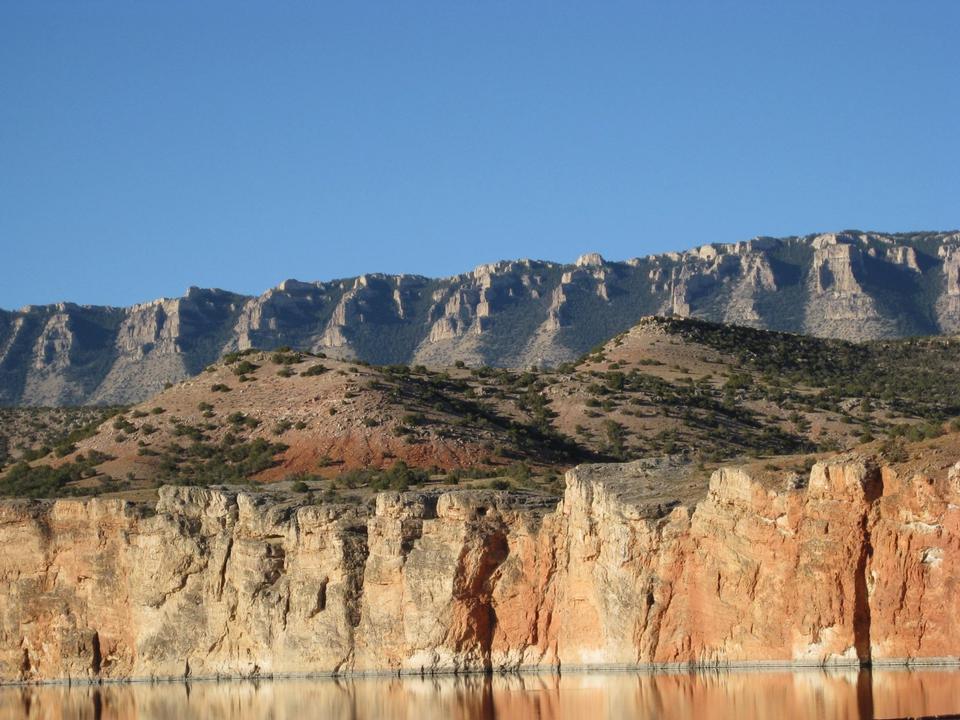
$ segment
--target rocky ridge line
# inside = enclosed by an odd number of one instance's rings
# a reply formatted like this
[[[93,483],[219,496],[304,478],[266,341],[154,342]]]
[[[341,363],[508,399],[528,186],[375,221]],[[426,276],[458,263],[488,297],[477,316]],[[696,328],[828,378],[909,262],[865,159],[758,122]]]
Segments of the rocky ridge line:
[[[710,244],[691,250],[609,263],[596,253],[585,254],[574,265],[528,260],[498,262],[446,279],[372,273],[351,279],[311,283],[289,280],[257,297],[192,287],[183,298],[159,300],[127,308],[93,307],[64,303],[0,312],[0,403],[44,405],[136,402],[173,383],[195,374],[227,351],[251,347],[272,348],[285,345],[380,363],[468,364],[521,367],[567,361],[630,327],[643,315],[678,315],[763,328],[858,340],[960,332],[960,233],[918,233],[907,235],[847,232],[785,239],[762,238],[731,244]]]

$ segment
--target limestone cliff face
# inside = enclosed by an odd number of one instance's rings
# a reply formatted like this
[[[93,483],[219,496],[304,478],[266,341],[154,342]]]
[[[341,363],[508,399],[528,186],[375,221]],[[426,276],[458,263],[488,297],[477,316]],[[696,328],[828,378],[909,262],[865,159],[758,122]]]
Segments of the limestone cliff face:
[[[936,309],[938,320],[946,332],[955,333],[960,332],[960,234],[953,235],[954,243],[944,244],[939,250],[939,256],[942,261],[943,274],[945,275],[945,290],[938,300]]]
[[[232,327],[245,298],[225,291],[191,288],[183,298],[159,300],[126,308],[101,308],[64,303],[53,306],[27,307],[15,313],[0,312],[0,404],[52,405],[137,402],[161,390],[165,383],[178,381],[199,373],[203,367],[219,357],[232,336]]]
[[[897,335],[896,318],[885,315],[880,309],[879,302],[866,288],[868,279],[867,258],[871,249],[876,256],[876,248],[860,242],[858,236],[828,234],[817,237],[812,243],[814,251],[808,285],[809,300],[804,321],[804,330],[812,334],[826,336],[838,336],[858,340]],[[885,260],[892,265],[910,267],[908,262],[902,262],[908,249],[893,245],[886,248]]]
[[[960,607],[960,462],[946,477],[900,476],[852,454],[815,466],[805,488],[776,490],[733,468],[714,473],[706,497],[692,508],[664,500],[658,476],[648,473],[643,461],[622,466],[586,466],[570,472],[562,501],[524,494],[471,491],[380,494],[372,510],[334,506],[311,506],[264,495],[192,488],[163,488],[155,512],[113,500],[8,501],[0,505],[0,536],[7,551],[0,558],[0,678],[7,681],[379,671],[434,671],[660,663],[719,664],[760,661],[827,664],[959,658],[960,630],[954,620]]]
[[[856,340],[960,332],[960,233],[900,235],[848,232],[784,239],[761,238],[733,244],[707,244],[693,250],[613,262],[591,252],[569,265],[523,259],[482,265],[471,272],[442,279],[405,275],[368,274],[351,279],[309,283],[289,280],[253,299],[217,290],[191,289],[185,297],[124,308],[100,308],[63,304],[0,313],[0,404],[49,404],[141,401],[164,385],[195,374],[226,351],[251,347],[271,348],[286,345],[379,363],[452,364],[455,360],[498,366],[554,365],[574,358],[652,314],[693,316],[715,321]]]

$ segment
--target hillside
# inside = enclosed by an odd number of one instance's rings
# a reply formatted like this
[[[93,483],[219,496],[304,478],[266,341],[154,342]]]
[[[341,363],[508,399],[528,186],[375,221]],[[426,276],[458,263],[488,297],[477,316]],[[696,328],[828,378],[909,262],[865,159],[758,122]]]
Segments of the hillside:
[[[461,365],[438,371],[422,366],[375,366],[289,350],[233,352],[200,373],[107,420],[88,437],[53,442],[58,451],[29,463],[9,466],[0,486],[2,494],[48,495],[151,491],[160,483],[212,484],[286,481],[329,491],[348,491],[360,497],[377,488],[424,483],[447,484],[495,478],[549,492],[556,491],[556,472],[583,461],[614,461],[667,456],[701,477],[718,464],[734,458],[767,458],[833,451],[876,440],[893,448],[902,439],[916,440],[939,435],[960,413],[960,339],[937,338],[851,343],[680,319],[648,318],[573,364],[521,371]]]
[[[510,465],[522,459],[541,466],[565,465],[582,457],[580,449],[511,416],[472,400],[466,382],[451,375],[402,366],[376,367],[291,351],[272,352],[247,351],[230,354],[192,380],[185,381],[105,422],[93,436],[78,441],[68,454],[52,453],[22,478],[24,464],[10,469],[6,478],[26,494],[80,493],[135,489],[162,483],[208,484],[323,476],[351,477],[349,484],[370,484],[368,469],[410,466],[442,473],[451,469]],[[408,479],[423,479],[423,472]]]
[[[242,349],[286,346],[379,364],[407,363],[443,367],[460,360],[470,365],[519,368],[567,363],[602,341],[631,327],[644,315],[678,316],[855,341],[960,332],[960,233],[887,234],[848,232],[778,239],[760,238],[733,244],[708,244],[694,249],[610,263],[595,253],[582,256],[574,265],[530,260],[497,262],[446,279],[375,274],[326,282],[286,281],[257,297],[192,287],[183,298],[159,300],[126,308],[83,306],[67,303],[0,312],[0,405],[124,404],[143,401],[170,383],[194,376],[224,353]]]
[[[71,444],[92,434],[103,421],[121,411],[122,407],[83,406],[46,408],[24,407],[0,407],[0,467],[22,459],[31,460],[42,457],[50,453],[63,453]]]

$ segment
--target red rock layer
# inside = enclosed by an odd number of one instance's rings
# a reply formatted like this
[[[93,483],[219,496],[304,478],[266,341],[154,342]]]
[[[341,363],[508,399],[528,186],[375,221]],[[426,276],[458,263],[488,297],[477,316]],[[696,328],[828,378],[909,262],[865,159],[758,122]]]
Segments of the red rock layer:
[[[936,480],[924,475],[907,477],[849,455],[815,466],[805,489],[772,491],[737,468],[720,470],[713,475],[707,496],[693,508],[642,500],[636,465],[579,468],[568,473],[566,494],[560,504],[520,493],[473,492],[380,494],[372,517],[355,508],[298,505],[266,496],[191,488],[164,488],[155,513],[113,500],[0,503],[0,677],[5,681],[377,671],[424,671],[682,663],[704,665],[764,662],[816,664],[951,660],[960,655],[957,584],[960,572],[960,468]]]

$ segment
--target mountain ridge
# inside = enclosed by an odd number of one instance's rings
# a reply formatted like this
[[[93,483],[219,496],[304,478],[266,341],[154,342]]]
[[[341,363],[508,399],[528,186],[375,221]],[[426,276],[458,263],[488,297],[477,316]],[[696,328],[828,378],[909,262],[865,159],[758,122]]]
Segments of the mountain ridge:
[[[569,264],[527,259],[497,261],[443,279],[407,274],[370,273],[351,278],[311,282],[289,279],[257,296],[191,286],[181,298],[163,298],[126,307],[83,305],[66,302],[0,312],[0,404],[50,405],[127,403],[142,400],[170,383],[194,376],[226,351],[288,346],[377,363],[467,364],[512,367],[551,365],[570,360],[651,314],[685,316],[768,329],[858,340],[960,333],[960,231],[890,234],[846,231],[786,238],[759,237],[742,242],[705,244],[693,249],[611,262],[592,252]]]
[[[609,260],[601,252],[583,252],[571,264],[542,258],[520,257],[478,264],[471,270],[449,275],[426,275],[418,273],[374,271],[352,276],[335,277],[325,280],[304,280],[294,277],[286,278],[270,289],[280,289],[287,283],[309,286],[354,281],[363,275],[387,277],[406,277],[430,281],[451,280],[468,276],[482,268],[514,263],[533,263],[555,266],[576,265],[578,261],[588,258],[596,258],[605,263],[615,264],[677,255],[697,251],[704,247],[723,248],[734,248],[744,243],[777,241],[781,242],[812,239],[824,235],[862,235],[891,238],[932,237],[960,235],[960,229],[942,230],[927,230],[908,232],[888,232],[882,231],[849,229],[834,232],[820,233],[809,233],[804,235],[776,236],[758,235],[743,241],[706,243],[686,250],[661,252],[617,260]],[[246,298],[254,298],[260,296],[247,293],[237,292],[220,287],[205,287],[190,284],[182,295],[165,295],[128,304],[109,304],[87,303],[63,300],[46,303],[27,303],[17,308],[0,308],[0,313],[14,313],[49,307],[69,306],[85,309],[132,309],[153,304],[159,302],[182,299],[197,291],[208,291],[216,293],[227,293]]]

